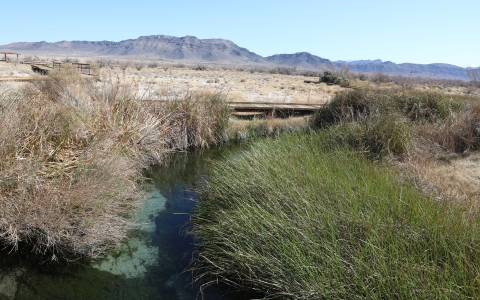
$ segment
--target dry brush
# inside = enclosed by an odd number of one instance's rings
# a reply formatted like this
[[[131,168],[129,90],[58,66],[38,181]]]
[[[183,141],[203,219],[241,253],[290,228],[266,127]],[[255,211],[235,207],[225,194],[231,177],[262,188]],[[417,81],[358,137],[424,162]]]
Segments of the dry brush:
[[[134,83],[118,77],[100,76],[100,82],[82,76],[72,67],[66,67],[17,91],[3,91],[0,96],[0,241],[6,246],[16,248],[21,244],[26,244],[37,252],[51,255],[53,259],[60,256],[76,256],[95,257],[124,236],[128,230],[136,226],[128,219],[141,195],[142,170],[161,161],[170,152],[221,142],[224,137],[228,119],[228,112],[223,94],[207,93],[189,93],[184,97],[162,101],[147,98]]]

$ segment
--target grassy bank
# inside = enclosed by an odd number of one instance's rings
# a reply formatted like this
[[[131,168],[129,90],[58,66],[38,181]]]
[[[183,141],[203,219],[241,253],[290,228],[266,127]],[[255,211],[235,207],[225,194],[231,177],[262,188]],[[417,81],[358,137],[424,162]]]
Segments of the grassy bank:
[[[477,275],[480,270],[480,220],[477,213],[425,197],[408,182],[403,182],[397,171],[376,165],[362,155],[347,148],[331,145],[331,132],[319,132],[287,135],[255,143],[248,151],[230,157],[215,165],[201,194],[202,198],[193,216],[193,234],[198,242],[196,248],[197,258],[192,264],[196,280],[208,286],[219,282],[233,286],[236,290],[259,293],[267,298],[294,299],[431,299],[476,298],[480,291],[480,282]]]
[[[237,290],[272,298],[291,299],[429,299],[476,298],[480,291],[479,271],[480,221],[474,192],[459,185],[446,184],[447,176],[440,176],[432,167],[437,159],[480,150],[480,100],[468,96],[404,89],[386,89],[378,90],[358,89],[339,93],[311,119],[311,126],[318,132],[303,132],[255,142],[250,150],[229,157],[215,165],[201,193],[202,198],[194,215],[192,233],[198,242],[192,266],[196,280],[206,287],[220,282],[232,286]]]
[[[83,77],[73,67],[63,69],[41,78],[19,90],[4,90],[0,93],[0,240],[4,246],[15,248],[23,242],[38,253],[48,253],[54,258],[68,254],[79,256],[95,257],[113,243],[125,236],[127,230],[135,226],[128,219],[141,194],[142,169],[158,163],[170,152],[219,143],[225,139],[228,122],[228,112],[223,95],[218,93],[188,93],[181,96],[169,95],[162,97],[140,89],[135,81],[117,77],[101,76],[97,78]]]
[[[321,130],[328,130],[330,135],[330,143],[348,145],[351,149],[364,153],[375,160],[387,160],[416,182],[423,191],[438,199],[455,202],[462,205],[478,207],[480,191],[478,177],[473,176],[463,179],[465,171],[459,170],[454,178],[443,169],[442,162],[450,164],[451,159],[457,157],[465,157],[480,149],[480,99],[472,96],[437,92],[402,89],[360,90],[362,89],[337,94],[328,105],[322,108],[312,119],[312,126]]]
[[[310,127],[309,117],[269,118],[255,118],[252,120],[245,120],[232,117],[230,120],[228,128],[228,139],[232,142],[247,142],[261,138],[280,135],[286,133],[301,131]]]
[[[427,146],[433,148],[440,147],[434,151],[460,152],[478,149],[479,133],[475,130],[480,120],[479,107],[479,100],[470,96],[400,89],[368,90],[357,90],[338,93],[328,105],[319,110],[312,119],[312,126],[316,128],[325,129],[329,128],[337,142],[346,143],[359,150],[365,150],[377,156],[383,156],[387,154],[406,154],[415,147]]]

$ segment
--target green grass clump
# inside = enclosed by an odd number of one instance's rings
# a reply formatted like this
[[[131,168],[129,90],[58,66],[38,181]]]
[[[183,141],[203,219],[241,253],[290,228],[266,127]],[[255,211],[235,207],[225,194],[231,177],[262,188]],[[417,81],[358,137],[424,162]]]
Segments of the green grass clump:
[[[328,105],[319,110],[316,115],[312,120],[312,125],[315,127],[325,128],[342,122],[351,121],[357,121],[373,115],[388,115],[394,113],[400,113],[408,117],[413,121],[426,122],[434,122],[438,120],[442,120],[451,115],[452,112],[459,111],[463,104],[472,98],[459,95],[451,95],[438,92],[422,91],[399,89],[385,89],[381,90],[365,89],[357,89],[341,92],[336,94]]]
[[[390,153],[397,155],[407,154],[412,145],[412,137],[418,136],[449,149],[456,151],[477,148],[478,140],[474,130],[478,124],[477,110],[473,109],[471,105],[473,98],[460,95],[450,95],[438,92],[392,89],[375,90],[365,89],[359,89],[337,93],[330,103],[318,111],[311,120],[312,127],[323,129],[332,128],[332,136],[336,142],[347,143],[356,150],[369,152],[372,156],[381,157]]]
[[[192,263],[196,281],[208,286],[219,282],[233,286],[236,290],[251,293],[258,293],[269,299],[454,299],[477,298],[480,292],[480,220],[477,213],[426,198],[410,184],[403,182],[395,170],[373,164],[363,156],[344,148],[332,146],[330,133],[323,131],[315,133],[297,133],[257,142],[248,150],[228,157],[214,166],[201,192],[201,198],[193,215],[192,233],[196,240],[196,258]]]
[[[330,128],[329,132],[331,136],[330,143],[337,144],[346,144],[354,149],[368,153],[376,158],[380,158],[391,153],[397,155],[402,155],[407,153],[411,147],[413,131],[413,127],[404,116],[396,114],[384,115],[369,116],[357,122],[346,122]]]

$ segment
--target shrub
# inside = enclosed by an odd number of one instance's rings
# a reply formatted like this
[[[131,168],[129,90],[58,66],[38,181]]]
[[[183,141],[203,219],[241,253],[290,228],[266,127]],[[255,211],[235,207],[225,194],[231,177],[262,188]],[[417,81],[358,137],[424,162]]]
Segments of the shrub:
[[[207,67],[203,65],[199,65],[201,64],[197,65],[197,66],[193,68],[193,70],[200,71],[206,71],[207,69]]]
[[[155,68],[159,67],[159,63],[155,61],[152,61],[147,64],[148,68]]]
[[[296,67],[275,67],[269,71],[269,73],[274,74],[291,75],[295,74],[296,70]]]
[[[480,149],[480,101],[478,101],[466,106],[461,112],[454,114],[449,118],[440,124],[420,126],[417,130],[418,136],[424,141],[438,145],[444,150],[448,152],[461,153],[478,150]]]
[[[480,87],[480,68],[472,68],[470,67],[466,69],[467,76],[469,77],[471,86]]]
[[[336,94],[328,105],[319,110],[312,120],[314,126],[324,128],[340,122],[353,121],[363,118],[368,115],[375,114],[389,114],[393,112],[403,114],[408,117],[413,121],[422,122],[433,122],[447,118],[453,113],[459,111],[464,104],[471,98],[458,95],[448,95],[443,93],[408,90],[398,90],[394,89],[382,90],[357,89],[352,91],[345,91]]]
[[[178,68],[182,68],[180,69],[186,68],[186,65],[182,63],[178,63],[180,64],[175,64],[171,67]]]
[[[49,253],[53,259],[67,255],[94,257],[106,250],[109,246],[125,236],[127,230],[136,226],[129,221],[129,216],[136,204],[141,192],[139,187],[142,169],[159,162],[170,152],[220,142],[225,136],[228,118],[224,95],[212,93],[188,94],[184,99],[177,97],[176,101],[150,101],[141,97],[135,83],[126,83],[119,79],[103,76],[100,83],[81,76],[74,66],[65,67],[37,80],[20,91],[2,94],[2,108],[0,112],[0,158],[0,240],[5,246],[17,247],[19,243],[27,243],[35,252]]]
[[[309,70],[299,71],[297,70],[296,74],[307,77],[319,77],[321,76],[321,72],[317,71]]]
[[[391,77],[393,82],[398,85],[402,86],[404,88],[408,89],[412,89],[414,86],[416,82],[416,79],[411,76],[408,77],[400,75],[396,75]]]
[[[123,61],[118,61],[118,63],[117,64],[120,69],[120,71],[121,69],[124,73],[127,68],[128,68],[133,64],[131,60],[121,60]]]
[[[368,80],[368,75],[364,73],[357,73],[359,74],[354,74],[353,76],[354,78],[358,78],[359,80],[364,81]]]
[[[68,58],[65,58],[61,61],[64,63],[78,63],[79,61],[79,59],[77,58],[72,58],[66,57]]]
[[[110,67],[114,64],[113,63],[110,59],[102,58],[99,58],[94,60],[94,61],[98,66],[99,68],[103,68]]]
[[[376,73],[372,73],[369,77],[371,82],[378,83],[384,83],[389,82],[391,81],[390,76],[391,75],[380,72],[374,72]]]
[[[347,143],[361,151],[368,151],[376,155],[383,155],[387,153],[402,154],[407,152],[413,136],[413,124],[420,125],[428,123],[438,126],[442,124],[451,124],[453,116],[467,103],[469,98],[458,95],[454,96],[436,92],[425,92],[410,90],[379,90],[358,89],[351,91],[347,91],[336,94],[329,104],[319,110],[312,119],[312,127],[326,129],[335,125],[339,125],[334,131],[337,137],[346,139]],[[409,124],[408,120],[413,123]]]
[[[370,110],[374,109],[372,102],[374,100],[370,97],[371,91],[369,90],[355,89],[357,90],[337,93],[330,102],[319,110],[317,112],[312,119],[312,126],[318,128],[326,128],[332,125],[344,122],[354,121],[363,116],[370,114]]]
[[[134,63],[133,61],[133,66],[139,71],[140,71],[145,67],[145,63],[142,61],[135,61]]]

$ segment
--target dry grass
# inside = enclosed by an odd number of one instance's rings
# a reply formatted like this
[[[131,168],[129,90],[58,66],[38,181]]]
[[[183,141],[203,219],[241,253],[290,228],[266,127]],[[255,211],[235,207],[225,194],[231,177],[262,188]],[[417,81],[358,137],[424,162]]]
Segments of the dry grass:
[[[230,66],[222,66],[190,64],[185,65],[165,62],[146,61],[126,59],[107,59],[77,58],[76,60],[93,63],[100,68],[101,72],[109,71],[115,76],[119,75],[127,80],[137,80],[141,89],[153,89],[179,93],[187,91],[201,91],[210,90],[227,92],[231,101],[263,102],[310,103],[315,104],[327,102],[338,91],[343,89],[337,86],[306,84],[303,80],[312,80],[312,77],[303,76],[297,72],[293,73],[289,72],[282,74],[271,73],[275,69],[253,68],[245,68]],[[0,77],[5,76],[20,76],[15,71],[12,64],[0,64]],[[71,60],[67,58],[38,57],[44,62]],[[27,76],[32,76],[32,72],[27,65],[17,65],[29,74]],[[5,65],[5,70],[1,69],[1,65]]]
[[[417,183],[426,193],[444,201],[446,200],[477,209],[480,202],[479,178],[476,174],[480,171],[480,166],[469,160],[470,154],[480,150],[480,100],[470,96],[449,94],[436,91],[420,91],[413,89],[366,89],[337,94],[330,104],[319,111],[313,119],[314,125],[323,128],[329,128],[332,135],[332,141],[346,143],[357,150],[368,153],[375,158],[386,157]]]
[[[138,77],[144,83],[156,88],[179,91],[190,90],[221,90],[227,93],[231,101],[244,102],[308,103],[315,104],[327,102],[337,91],[342,89],[337,86],[328,86],[324,84],[315,85],[303,83],[306,79],[311,80],[311,78],[297,75],[273,74],[226,70],[196,70],[172,67],[167,69],[159,68],[138,70],[130,68],[126,70],[125,75],[128,78]]]
[[[1,78],[12,77],[17,77],[15,78],[22,77],[20,78],[33,76],[33,74],[34,74],[29,65],[11,63],[7,63],[3,61],[0,61],[0,80]]]
[[[308,117],[292,117],[284,119],[274,118],[262,118],[250,120],[245,120],[231,117],[228,129],[228,133],[229,139],[239,141],[262,136],[266,136],[277,135],[282,133],[302,130],[308,128],[310,126]]]
[[[29,244],[36,252],[52,254],[52,258],[69,254],[94,257],[103,251],[111,244],[124,236],[127,230],[133,226],[129,221],[129,214],[136,205],[141,191],[139,187],[142,169],[159,162],[168,152],[219,143],[225,136],[228,118],[224,95],[208,93],[189,93],[168,101],[150,101],[144,97],[149,94],[139,88],[137,82],[105,74],[99,77],[100,82],[80,76],[75,69],[67,67],[16,91],[3,90],[0,94],[0,155],[2,159],[0,166],[0,240],[7,246],[16,247],[23,242]]]
[[[480,206],[480,166],[478,162],[478,150],[480,150],[480,100],[472,100],[464,105],[460,111],[454,112],[442,122],[434,124],[425,124],[417,128],[414,143],[415,147],[408,158],[397,164],[404,172],[417,180],[424,191],[440,200],[453,202],[477,210]]]
[[[417,186],[426,194],[433,197],[438,201],[453,203],[456,205],[466,207],[476,212],[480,206],[480,167],[478,163],[479,157],[479,152],[462,156],[453,154],[439,155],[434,157],[428,156],[421,156],[418,152],[404,160],[400,161],[394,161],[394,164],[409,178],[416,182]]]
[[[433,142],[436,146],[440,147],[443,151],[454,153],[461,153],[474,150],[480,150],[480,100],[478,100],[465,105],[461,111],[452,113],[445,121],[439,124],[429,124],[418,128],[418,135],[425,141],[429,143]]]

